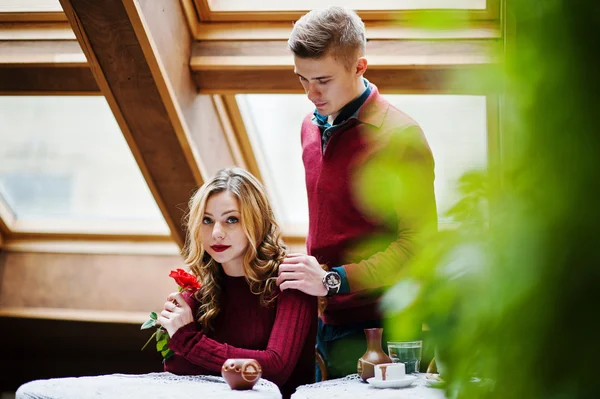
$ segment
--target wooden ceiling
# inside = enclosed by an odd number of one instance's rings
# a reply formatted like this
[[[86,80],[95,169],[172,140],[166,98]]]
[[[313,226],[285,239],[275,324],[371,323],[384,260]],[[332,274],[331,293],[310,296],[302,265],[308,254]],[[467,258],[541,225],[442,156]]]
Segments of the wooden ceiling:
[[[9,12],[0,9],[0,95],[101,95],[105,96],[177,244],[181,246],[184,240],[182,220],[191,192],[220,167],[234,165],[245,167],[257,176],[261,175],[235,100],[235,93],[302,93],[302,88],[293,72],[292,58],[285,45],[294,20],[305,12],[211,12],[207,0],[127,0],[103,2],[101,7],[97,0],[60,0],[63,12],[55,9]],[[412,10],[359,11],[367,26],[369,67],[366,77],[374,81],[383,93],[453,93],[488,94],[488,89],[472,87],[455,78],[456,74],[482,73],[495,64],[494,53],[501,40],[500,1],[487,1],[486,10],[420,12]],[[7,241],[39,232],[16,231],[0,212],[0,240]],[[433,16],[450,18],[456,23],[443,29],[426,29],[417,23],[420,17]],[[287,239],[301,243],[304,236],[291,234]]]

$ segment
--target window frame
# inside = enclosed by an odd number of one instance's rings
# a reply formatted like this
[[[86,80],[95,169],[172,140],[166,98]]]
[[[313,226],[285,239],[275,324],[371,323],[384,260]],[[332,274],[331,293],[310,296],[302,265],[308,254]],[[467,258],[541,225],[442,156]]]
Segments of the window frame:
[[[424,10],[408,9],[370,10],[360,9],[356,10],[360,17],[365,21],[409,21],[417,19],[421,17],[433,14],[451,18],[455,18],[472,21],[485,21],[498,20],[500,15],[500,0],[487,0],[485,9],[480,10],[446,9],[422,9]],[[185,8],[194,9],[199,22],[235,21],[240,22],[273,21],[294,21],[310,10],[286,11],[212,11],[207,0],[182,0]]]

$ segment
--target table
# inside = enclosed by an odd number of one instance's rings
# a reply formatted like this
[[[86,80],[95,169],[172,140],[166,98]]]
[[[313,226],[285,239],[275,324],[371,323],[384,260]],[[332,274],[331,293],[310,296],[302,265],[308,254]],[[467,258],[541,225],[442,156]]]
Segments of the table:
[[[405,388],[391,389],[378,389],[367,383],[363,382],[357,374],[353,374],[342,378],[324,381],[322,382],[300,386],[291,397],[291,399],[322,399],[345,398],[366,398],[385,399],[389,398],[400,399],[445,399],[444,391],[439,389],[428,387],[425,378],[425,374],[421,373],[418,380],[410,386]]]
[[[241,391],[231,390],[222,377],[212,376],[180,376],[165,372],[138,375],[128,374],[116,374],[86,377],[57,378],[31,381],[20,386],[16,392],[16,399],[82,399],[121,398],[126,399],[147,398],[166,399],[171,398],[186,399],[203,398],[266,398],[281,399],[281,394],[278,388],[274,383],[261,378],[251,390]]]

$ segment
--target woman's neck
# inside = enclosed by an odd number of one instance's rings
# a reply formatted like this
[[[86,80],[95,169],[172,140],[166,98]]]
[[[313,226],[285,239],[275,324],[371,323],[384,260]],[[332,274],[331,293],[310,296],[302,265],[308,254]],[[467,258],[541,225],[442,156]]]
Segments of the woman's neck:
[[[245,276],[244,268],[242,263],[241,262],[237,263],[237,262],[233,264],[231,263],[226,263],[222,264],[222,267],[226,275],[232,277],[241,277]]]

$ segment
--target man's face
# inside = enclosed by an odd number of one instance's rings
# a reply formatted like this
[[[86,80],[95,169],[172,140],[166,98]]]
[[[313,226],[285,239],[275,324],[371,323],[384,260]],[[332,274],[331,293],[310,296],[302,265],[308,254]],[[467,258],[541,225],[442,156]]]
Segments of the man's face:
[[[361,78],[364,71],[361,67],[361,58],[349,71],[340,60],[336,60],[332,55],[328,55],[319,59],[294,57],[295,72],[299,79],[309,99],[315,106],[320,114],[324,116],[332,116],[333,119],[338,115],[341,108],[361,94],[364,89],[364,84],[362,89],[358,86],[363,84]]]

